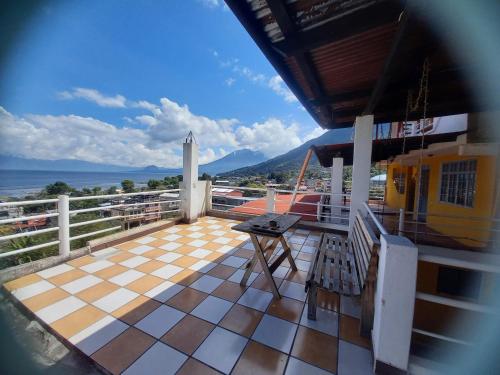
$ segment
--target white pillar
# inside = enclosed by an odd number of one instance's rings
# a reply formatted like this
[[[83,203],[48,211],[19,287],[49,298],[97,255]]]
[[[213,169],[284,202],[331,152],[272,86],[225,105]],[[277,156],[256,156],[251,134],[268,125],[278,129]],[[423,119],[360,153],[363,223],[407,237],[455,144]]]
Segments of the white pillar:
[[[275,189],[271,188],[268,187],[266,192],[267,212],[268,213],[273,213],[275,209]]]
[[[197,213],[197,206],[198,208],[196,190],[198,182],[198,146],[193,139],[188,137],[185,143],[183,143],[183,188],[184,188],[182,201],[183,207],[183,216],[185,221],[189,223],[196,221],[198,216]]]
[[[340,223],[341,209],[340,207],[334,207],[342,205],[343,201],[342,191],[343,185],[343,158],[333,158],[331,172],[331,196],[330,198],[332,218],[332,222],[336,223]]]
[[[69,256],[70,252],[70,245],[69,208],[69,195],[59,195],[58,198],[58,225],[59,229],[58,233],[59,245],[59,255],[65,257]]]
[[[405,237],[390,235],[381,235],[381,245],[379,256],[377,283],[375,297],[375,309],[372,336],[375,369],[390,366],[405,371],[407,371],[412,331],[415,299],[418,256],[418,249],[412,242]]]
[[[370,172],[371,165],[372,139],[373,123],[374,119],[373,115],[365,115],[367,116],[356,117],[355,125],[353,161],[352,176],[351,201],[349,221],[349,228],[351,231],[358,209],[362,209],[362,204],[368,200],[369,194]]]

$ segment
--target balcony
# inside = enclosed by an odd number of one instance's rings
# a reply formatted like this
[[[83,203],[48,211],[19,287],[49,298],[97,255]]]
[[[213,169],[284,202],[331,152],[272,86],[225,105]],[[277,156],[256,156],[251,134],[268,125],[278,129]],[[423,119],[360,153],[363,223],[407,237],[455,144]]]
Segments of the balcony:
[[[106,373],[151,373],[206,374],[219,372],[236,374],[247,373],[331,373],[338,374],[371,373],[372,364],[370,340],[358,336],[359,314],[359,300],[336,295],[319,295],[318,321],[308,321],[305,303],[304,283],[312,253],[319,240],[319,231],[296,228],[287,234],[299,270],[294,272],[285,266],[279,267],[274,276],[283,298],[275,301],[260,269],[252,274],[248,287],[241,287],[239,283],[246,263],[254,254],[247,235],[232,230],[235,220],[203,216],[195,224],[174,224],[174,220],[164,228],[113,245],[61,263],[55,266],[17,278],[4,284],[4,290],[22,312],[39,323],[72,351],[80,353]]]

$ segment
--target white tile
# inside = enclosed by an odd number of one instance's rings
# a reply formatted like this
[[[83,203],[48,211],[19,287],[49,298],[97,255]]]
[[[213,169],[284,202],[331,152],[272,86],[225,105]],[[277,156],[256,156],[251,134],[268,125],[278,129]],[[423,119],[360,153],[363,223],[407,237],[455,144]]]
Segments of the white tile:
[[[205,234],[198,232],[194,232],[188,235],[187,236],[187,237],[195,239],[197,239],[204,236]]]
[[[60,265],[47,269],[37,272],[37,275],[41,276],[43,278],[49,278],[63,273],[71,270],[75,268],[67,264],[60,264]]]
[[[92,252],[91,256],[96,258],[105,259],[105,258],[113,255],[120,252],[121,250],[118,249],[113,247],[109,247],[98,251]]]
[[[317,307],[316,312],[316,320],[311,320],[307,318],[308,305],[306,304],[304,308],[300,322],[301,325],[305,326],[318,331],[334,336],[338,337],[338,321],[339,319],[338,314],[332,311],[324,309]]]
[[[241,297],[238,301],[239,304],[256,309],[256,310],[265,311],[273,298],[272,293],[266,292],[255,288],[249,287]]]
[[[194,247],[202,247],[208,243],[207,241],[197,239],[197,240],[192,241],[187,244]]]
[[[85,306],[86,304],[85,302],[73,296],[70,296],[44,308],[36,312],[36,315],[46,323],[50,324],[59,319]]]
[[[255,248],[252,242],[250,241],[249,241],[245,243],[240,246],[241,248],[249,250],[255,250]]]
[[[174,242],[179,239],[183,237],[182,236],[175,234],[170,234],[166,236],[161,239],[168,241],[173,242]]]
[[[190,286],[191,288],[207,293],[212,293],[216,288],[222,284],[224,280],[211,276],[207,275],[205,275],[193,282]]]
[[[163,303],[184,289],[184,286],[169,281],[165,281],[158,285],[144,294],[146,296],[156,300]]]
[[[120,274],[109,279],[109,281],[120,286],[124,286],[140,278],[145,275],[145,273],[132,269],[130,269]]]
[[[300,259],[296,259],[295,262],[296,265],[299,270],[306,272],[308,272],[310,267],[310,263],[309,261],[305,261]]]
[[[222,264],[233,267],[238,268],[240,267],[248,261],[248,259],[240,257],[234,256],[229,256],[229,257],[225,259],[222,263]]]
[[[307,363],[295,358],[290,356],[285,374],[286,375],[305,375],[303,374],[312,375],[331,375],[332,373],[311,365]]]
[[[128,251],[130,252],[137,255],[141,255],[149,251],[154,249],[155,248],[148,245],[141,245],[139,246],[134,248]]]
[[[110,313],[126,304],[134,299],[139,296],[139,294],[129,290],[121,288],[93,302],[92,304],[97,307],[106,312]]]
[[[224,244],[225,245],[232,241],[232,239],[230,238],[223,237],[219,237],[213,240],[214,243]]]
[[[56,287],[54,285],[45,280],[42,280],[37,282],[15,290],[12,293],[17,299],[21,301],[26,299],[37,295],[52,289]]]
[[[72,294],[75,294],[79,292],[95,285],[99,283],[103,280],[93,275],[87,275],[83,277],[70,282],[65,284],[61,286],[62,289]]]
[[[257,328],[252,336],[252,339],[288,354],[291,348],[297,328],[297,325],[276,317],[265,314],[262,319]]]
[[[280,266],[274,271],[273,275],[274,277],[284,279],[287,273],[288,273],[289,269],[288,267]]]
[[[302,245],[305,241],[306,238],[301,236],[297,236],[293,235],[288,240],[290,243],[295,244]]]
[[[223,236],[228,232],[221,230],[216,230],[212,232],[209,234],[216,236]]]
[[[161,337],[184,317],[186,314],[169,306],[162,305],[141,320],[135,324],[135,327],[145,332],[158,339]]]
[[[187,228],[188,231],[196,232],[203,229],[203,227],[195,225],[192,225]]]
[[[212,229],[216,230],[224,227],[218,224],[214,224],[207,227],[210,229]]]
[[[193,355],[193,357],[226,374],[229,374],[247,343],[247,339],[241,336],[226,330],[219,327],[216,327]]]
[[[177,227],[173,226],[174,227],[171,227],[165,230],[165,232],[170,233],[176,233],[182,230],[183,229],[181,229]]]
[[[167,280],[168,279],[175,275],[183,270],[183,268],[174,265],[168,264],[158,269],[151,273],[154,276],[156,276]]]
[[[136,256],[119,263],[121,265],[130,268],[134,268],[140,265],[149,261],[151,259],[141,256]]]
[[[122,373],[125,375],[141,375],[145,374],[152,375],[174,375],[184,363],[188,357],[184,354],[174,349],[163,343],[158,341],[150,348],[125,371]]]
[[[342,340],[339,340],[338,361],[338,375],[367,375],[372,374],[372,356],[369,350]]]
[[[300,234],[307,236],[310,232],[310,231],[303,229],[297,229],[296,228],[295,233]]]
[[[348,315],[352,317],[360,319],[361,315],[361,306],[360,297],[354,297],[340,295],[340,310],[341,314]]]
[[[209,271],[217,265],[217,263],[208,261],[206,260],[200,260],[189,267],[189,269],[200,272],[205,273]]]
[[[238,269],[233,275],[226,280],[239,284],[245,272],[246,271],[242,269]],[[252,272],[249,277],[248,282],[247,280],[247,285],[251,285],[256,278],[257,278],[259,274],[255,272]]]
[[[306,297],[305,289],[303,284],[301,284],[285,280],[284,280],[281,285],[279,289],[280,294],[284,296],[302,301],[305,301]]]
[[[97,261],[80,267],[80,269],[88,273],[94,273],[96,272],[112,266],[115,264],[111,262],[106,260],[99,260]]]
[[[160,246],[158,247],[164,250],[171,251],[175,250],[180,247],[182,246],[182,244],[174,242],[170,242],[168,243]]]
[[[220,248],[216,250],[218,252],[224,254],[230,254],[235,252],[236,250],[237,252],[237,248],[227,245],[225,245]]]
[[[202,259],[213,252],[210,251],[202,248],[198,248],[187,255],[201,259]]]
[[[305,253],[312,254],[316,251],[317,248],[313,246],[303,245],[301,249],[301,252]]]
[[[234,239],[242,241],[248,240],[248,235],[246,234],[242,234],[240,235],[239,235]]]
[[[182,255],[177,253],[171,252],[172,253],[163,254],[155,259],[166,263],[170,263],[181,257],[182,257]]]
[[[156,238],[151,236],[146,236],[139,239],[135,240],[134,241],[141,244],[147,244],[156,240]]]
[[[214,324],[218,324],[219,322],[225,315],[229,310],[232,307],[233,303],[213,296],[208,296],[205,300],[200,303],[190,314],[196,316],[200,318],[208,321]]]
[[[107,316],[81,331],[68,340],[88,356],[89,356],[116,337],[129,327],[128,325],[109,315]]]

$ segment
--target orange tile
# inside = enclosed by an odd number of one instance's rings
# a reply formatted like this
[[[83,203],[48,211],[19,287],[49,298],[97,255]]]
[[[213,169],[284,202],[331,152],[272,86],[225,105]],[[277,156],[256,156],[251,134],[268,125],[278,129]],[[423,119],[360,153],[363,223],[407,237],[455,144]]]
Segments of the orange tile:
[[[199,259],[194,257],[188,256],[182,256],[171,263],[171,264],[186,268],[190,267],[190,266],[199,261]]]
[[[113,266],[103,269],[94,273],[94,275],[106,280],[111,278],[128,270],[128,268],[124,266],[118,265],[113,265]]]
[[[192,246],[187,245],[183,245],[175,250],[175,252],[181,254],[186,255],[197,249],[198,248],[196,248]],[[192,238],[191,240],[193,240]]]
[[[208,296],[208,294],[195,290],[191,288],[185,288],[167,301],[166,304],[179,310],[181,310],[187,313],[191,312],[192,310]]]
[[[298,270],[296,271],[290,270],[286,277],[286,280],[291,281],[298,283],[305,284],[305,283],[307,276],[307,272]]]
[[[306,261],[312,261],[313,255],[313,254],[306,253],[302,252],[299,252],[297,259],[303,260]]]
[[[63,337],[67,339],[71,337],[80,332],[94,323],[106,316],[105,312],[91,305],[86,305],[80,309],[52,323],[51,327]]]
[[[135,269],[142,272],[147,273],[151,273],[160,268],[166,265],[164,264],[166,263],[159,261],[155,260],[151,260],[138,266]]]
[[[251,285],[254,288],[262,290],[272,292],[271,287],[269,282],[264,274],[260,274],[254,281]],[[278,289],[279,289],[280,286],[283,280],[284,279],[274,277],[273,278]]]
[[[186,244],[195,240],[195,239],[188,237],[182,237],[178,239],[174,242],[182,244]]]
[[[252,309],[237,304],[236,303],[226,315],[219,325],[227,329],[235,332],[244,336],[249,337],[253,334],[263,315],[262,313],[256,310]]]
[[[170,278],[169,281],[185,286],[189,286],[190,285],[201,277],[203,276],[203,274],[199,272],[188,269],[184,269],[184,270],[178,273]]]
[[[360,320],[342,314],[340,315],[339,332],[339,337],[344,340],[363,347],[370,349],[371,347],[371,341],[367,338],[359,336],[359,328]]]
[[[160,306],[161,304],[158,302],[141,295],[125,305],[114,311],[113,311],[112,315],[130,325],[133,325]]]
[[[234,302],[235,302],[239,299],[246,289],[246,288],[239,285],[239,284],[227,281],[224,281],[219,287],[212,292],[212,295]]]
[[[167,344],[189,355],[191,355],[205,339],[208,336],[215,326],[212,324],[203,320],[190,315],[187,315],[160,339]]]
[[[108,260],[115,263],[119,263],[124,261],[137,255],[124,251],[114,255],[107,259]]]
[[[233,254],[234,256],[243,257],[249,259],[253,258],[253,257],[255,253],[253,250],[251,250],[240,248]]]
[[[154,249],[142,254],[142,256],[154,259],[167,253],[167,251],[160,249]]]
[[[9,291],[15,290],[29,285],[39,281],[43,280],[41,277],[36,274],[30,274],[20,278],[10,281],[4,284],[5,289]]]
[[[164,281],[164,280],[158,277],[147,274],[129,284],[127,284],[127,289],[129,289],[140,294],[143,294],[152,289]]]
[[[134,362],[150,347],[154,344],[155,339],[139,330],[133,327],[130,327],[117,337],[93,354],[91,358],[111,373],[114,374],[119,374],[127,368]]]
[[[203,248],[206,248],[204,249],[215,251],[226,245],[213,242],[209,242],[209,243],[204,245]]]
[[[168,241],[166,241],[160,238],[167,236],[167,234],[165,233],[160,233],[158,238],[155,240],[148,243],[147,245],[153,247],[157,248],[165,244]],[[147,254],[146,252],[145,254]]]
[[[242,243],[246,241],[242,240],[240,240],[234,239],[230,241],[227,245],[231,246],[236,248],[237,247],[241,246]]]
[[[127,251],[139,246],[140,246],[140,244],[132,241],[129,241],[113,246],[121,250]]]
[[[263,345],[254,341],[250,341],[246,347],[231,374],[236,375],[251,375],[255,374],[264,375],[279,375],[283,374],[286,364],[288,356],[287,355],[276,350]]]
[[[69,271],[68,271],[56,276],[54,276],[48,279],[48,281],[54,284],[59,286],[78,279],[82,277],[87,275],[87,273],[79,269],[74,269]]]
[[[118,289],[119,287],[118,285],[111,283],[107,281],[103,281],[76,294],[76,296],[87,303],[91,303],[105,296]]]
[[[336,293],[330,292],[320,289],[318,289],[317,298],[317,306],[319,307],[337,312],[339,312],[339,301],[340,299],[338,294]]]
[[[207,274],[221,279],[226,279],[230,277],[235,271],[236,273],[236,268],[220,264],[218,264],[218,265],[211,269]]]
[[[174,234],[182,236],[187,236],[193,233],[192,231],[187,230],[188,226],[187,226],[185,227],[184,227],[179,231]]]
[[[218,236],[213,235],[209,234],[205,234],[204,236],[199,239],[206,241],[210,241],[209,242],[214,240],[218,238]]]
[[[179,370],[175,375],[217,375],[222,374],[217,371],[196,360],[190,357]]]
[[[298,323],[301,317],[302,312],[304,305],[302,302],[292,299],[283,296],[280,300],[273,299],[268,308],[267,313],[278,317],[282,319],[290,321],[296,323]]]
[[[32,311],[35,312],[58,301],[63,299],[69,296],[70,294],[63,290],[58,288],[54,288],[50,290],[35,296],[22,301],[25,306]]]
[[[74,267],[81,267],[94,262],[96,261],[96,258],[95,258],[89,255],[78,258],[77,258],[67,262],[66,263]]]
[[[331,372],[336,373],[337,369],[338,339],[339,338],[328,335],[324,333],[301,326],[299,326],[294,343],[291,354],[296,357],[315,366]]]
[[[215,252],[213,252],[204,258],[204,260],[206,260],[219,263],[223,261],[227,256],[224,254],[213,251]]]

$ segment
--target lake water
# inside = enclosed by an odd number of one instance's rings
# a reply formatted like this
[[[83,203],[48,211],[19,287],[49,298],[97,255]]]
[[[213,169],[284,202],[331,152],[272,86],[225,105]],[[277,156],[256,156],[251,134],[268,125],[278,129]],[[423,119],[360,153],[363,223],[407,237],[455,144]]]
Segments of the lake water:
[[[16,170],[0,170],[0,197],[10,196],[13,197],[22,197],[31,193],[39,192],[47,185],[58,181],[62,181],[77,189],[97,187],[107,188],[111,186],[115,186],[120,187],[121,181],[129,179],[135,182],[136,186],[144,186],[149,179],[163,179],[169,173],[123,172],[81,172],[59,171],[38,171]]]

